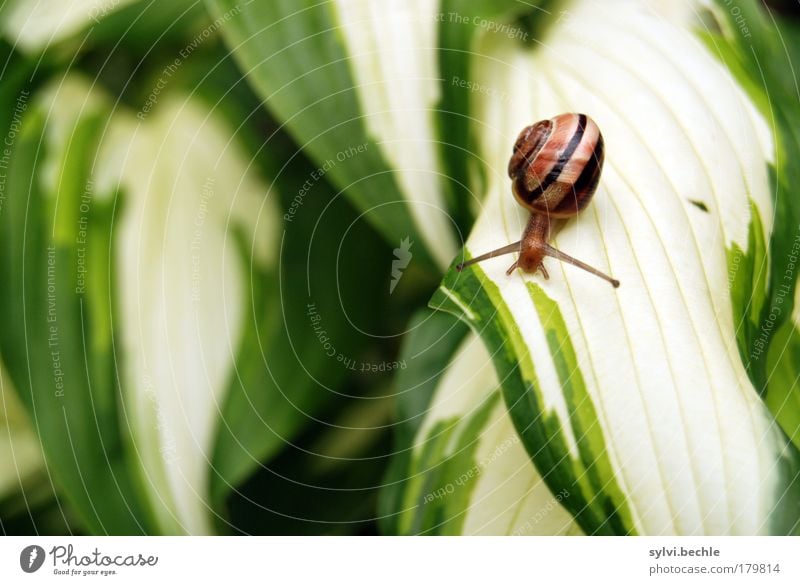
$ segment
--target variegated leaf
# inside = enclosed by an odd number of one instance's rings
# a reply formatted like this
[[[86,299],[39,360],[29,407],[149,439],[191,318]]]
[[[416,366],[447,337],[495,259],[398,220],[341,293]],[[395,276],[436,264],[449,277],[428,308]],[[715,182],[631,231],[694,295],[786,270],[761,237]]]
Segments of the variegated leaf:
[[[0,339],[5,360],[42,440],[49,469],[89,530],[98,533],[210,533],[214,518],[209,501],[213,451],[223,402],[232,382],[246,332],[270,298],[252,298],[275,263],[277,211],[274,199],[221,118],[195,99],[168,93],[143,122],[123,107],[115,111],[105,93],[77,75],[65,75],[41,91],[22,120],[7,185],[16,196],[2,209],[2,266],[11,277],[0,288],[0,303],[7,326]],[[258,340],[249,334],[247,352],[257,352]]]
[[[85,530],[100,534],[135,534],[150,531],[151,525],[138,496],[133,475],[124,459],[124,432],[117,403],[118,380],[114,354],[111,310],[113,282],[109,261],[109,243],[114,224],[114,193],[98,192],[92,186],[92,162],[113,108],[106,96],[83,81],[71,77],[57,80],[35,97],[27,90],[19,92],[11,124],[13,141],[4,188],[14,195],[4,201],[0,218],[0,264],[5,277],[0,284],[0,311],[4,325],[0,332],[0,346],[5,364],[42,444],[49,478]]]
[[[34,51],[42,49],[84,29],[90,27],[117,10],[139,0],[9,0],[8,5],[3,7],[4,11],[1,27],[4,34],[12,43],[28,51]]]
[[[401,472],[404,479],[402,491],[396,496],[393,513],[397,515],[393,531],[403,534],[469,534],[473,535],[526,534],[581,534],[580,529],[561,503],[570,497],[569,489],[552,494],[527,456],[499,394],[497,378],[489,355],[477,336],[470,334],[464,337],[452,323],[444,332],[430,318],[416,324],[421,331],[406,351],[412,366],[423,354],[438,350],[448,337],[463,338],[437,374],[434,388],[425,388],[431,402],[418,414],[420,418],[415,438],[408,447],[410,454],[408,466]],[[399,393],[414,393],[415,387],[399,387]],[[424,331],[438,332],[435,339]]]
[[[252,299],[253,279],[273,266],[277,249],[275,197],[266,197],[267,189],[238,145],[231,141],[227,127],[197,101],[173,95],[166,98],[143,124],[118,112],[101,148],[97,169],[115,169],[113,175],[96,179],[101,192],[122,191],[125,205],[118,222],[115,260],[120,283],[121,335],[120,347],[125,381],[122,390],[134,445],[146,490],[163,532],[211,533],[213,518],[207,492],[211,470],[210,464],[218,418],[246,326],[251,326],[256,299]]]
[[[394,246],[409,236],[416,244],[414,258],[444,269],[455,251],[454,231],[442,192],[433,109],[439,97],[436,44],[437,2],[433,0],[370,2],[363,0],[336,0],[321,3],[280,0],[256,0],[241,6],[234,0],[209,0],[217,15],[233,14],[222,30],[249,77],[275,116],[282,121],[303,150],[312,156],[320,168],[319,175],[326,175],[355,203]]]

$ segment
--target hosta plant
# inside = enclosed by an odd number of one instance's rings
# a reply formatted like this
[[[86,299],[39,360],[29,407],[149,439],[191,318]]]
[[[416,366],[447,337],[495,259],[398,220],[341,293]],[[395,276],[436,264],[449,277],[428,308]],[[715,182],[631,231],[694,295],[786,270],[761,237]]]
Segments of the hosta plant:
[[[799,96],[790,71],[800,39],[796,27],[757,2],[629,0],[330,0],[319,2],[207,0],[160,7],[131,0],[50,16],[50,3],[12,2],[0,10],[6,71],[0,93],[2,124],[14,136],[6,157],[0,223],[0,352],[25,416],[8,407],[9,435],[43,451],[41,464],[86,531],[98,533],[322,532],[379,530],[387,534],[794,534],[800,531],[800,322],[796,306],[800,173]],[[616,289],[567,263],[545,258],[547,274],[507,270],[512,256],[462,266],[465,261],[518,241],[531,214],[512,195],[508,167],[515,139],[524,127],[569,111],[589,115],[604,135],[604,166],[591,201],[577,215],[553,223],[550,244],[621,281]]]

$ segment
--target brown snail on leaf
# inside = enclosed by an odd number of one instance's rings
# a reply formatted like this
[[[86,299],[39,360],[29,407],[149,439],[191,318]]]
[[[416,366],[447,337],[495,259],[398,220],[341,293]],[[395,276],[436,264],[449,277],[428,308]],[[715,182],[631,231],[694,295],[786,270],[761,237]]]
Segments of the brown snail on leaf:
[[[585,114],[565,113],[536,123],[523,129],[516,140],[507,173],[512,180],[512,190],[517,201],[532,213],[521,240],[476,257],[455,267],[459,271],[469,265],[501,255],[518,252],[520,257],[508,269],[507,274],[518,268],[530,273],[540,270],[546,280],[550,277],[543,264],[544,257],[549,256],[578,267],[610,282],[615,288],[619,286],[619,281],[549,245],[552,219],[570,218],[588,205],[597,188],[604,160],[604,141],[597,124]]]

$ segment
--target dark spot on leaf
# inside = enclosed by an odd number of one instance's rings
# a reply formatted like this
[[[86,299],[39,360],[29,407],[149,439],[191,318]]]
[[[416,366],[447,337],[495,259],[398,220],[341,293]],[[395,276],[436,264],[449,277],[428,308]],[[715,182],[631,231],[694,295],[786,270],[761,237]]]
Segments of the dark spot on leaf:
[[[702,27],[708,32],[712,34],[721,35],[723,34],[723,28],[716,14],[707,8],[700,8],[697,14],[699,18],[701,27]]]
[[[689,199],[689,202],[704,212],[709,213],[709,212],[708,208],[704,202],[697,200],[695,200]]]

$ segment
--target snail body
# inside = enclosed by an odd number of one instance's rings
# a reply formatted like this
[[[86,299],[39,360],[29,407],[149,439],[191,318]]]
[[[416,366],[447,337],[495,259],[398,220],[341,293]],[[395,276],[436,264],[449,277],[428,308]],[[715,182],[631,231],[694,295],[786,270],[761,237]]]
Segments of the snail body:
[[[615,288],[619,286],[618,281],[588,265],[550,246],[551,226],[553,220],[571,218],[587,206],[597,189],[604,159],[604,141],[597,124],[585,114],[565,113],[523,128],[516,140],[508,167],[508,174],[512,182],[512,192],[517,202],[532,214],[520,241],[474,258],[455,267],[460,271],[466,266],[504,254],[519,252],[519,257],[508,270],[508,275],[517,268],[530,273],[540,270],[545,278],[549,276],[543,264],[544,257],[549,256],[576,266],[610,282]]]

